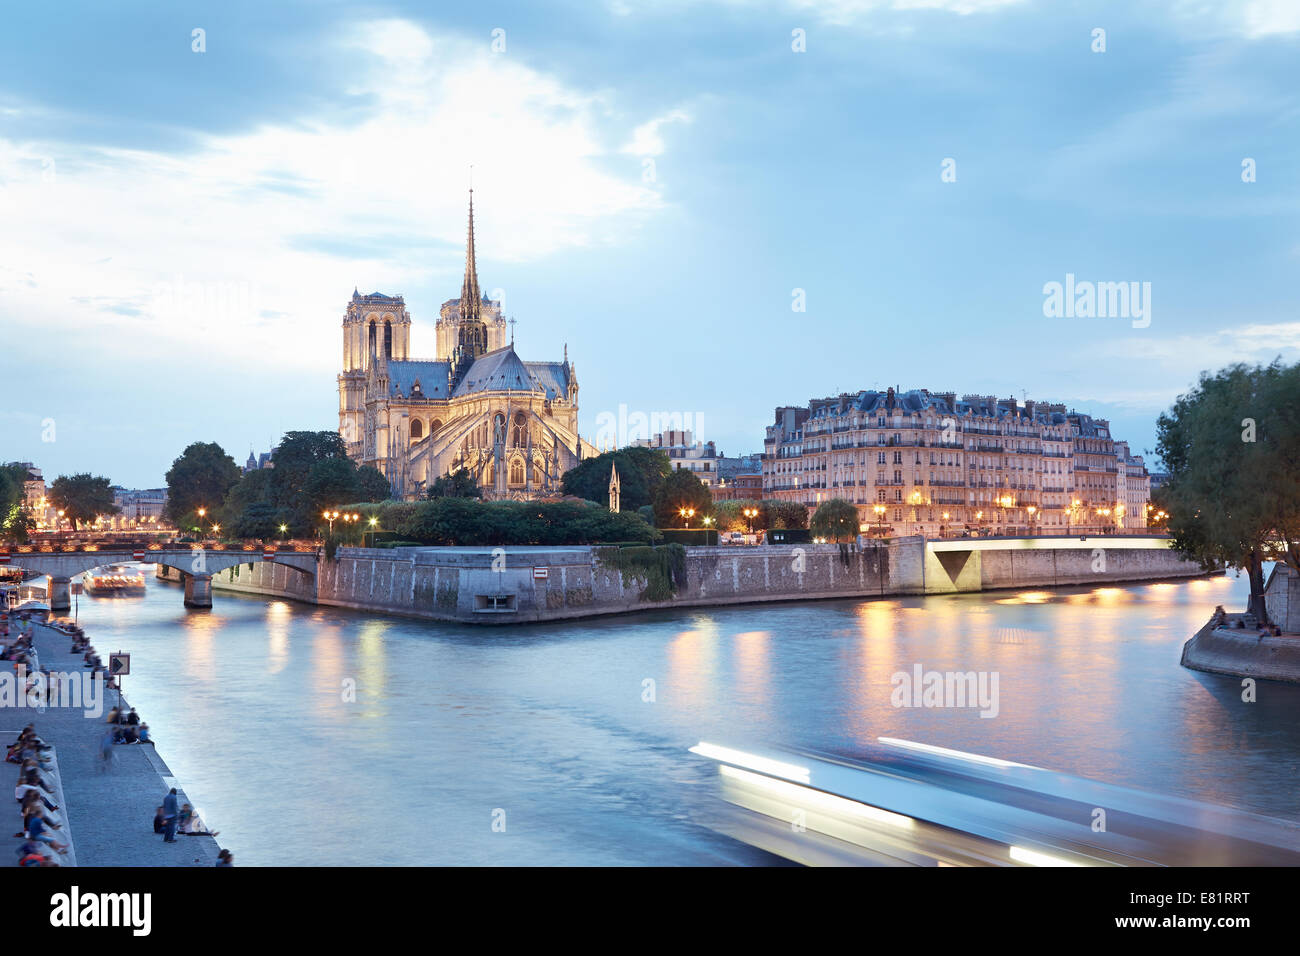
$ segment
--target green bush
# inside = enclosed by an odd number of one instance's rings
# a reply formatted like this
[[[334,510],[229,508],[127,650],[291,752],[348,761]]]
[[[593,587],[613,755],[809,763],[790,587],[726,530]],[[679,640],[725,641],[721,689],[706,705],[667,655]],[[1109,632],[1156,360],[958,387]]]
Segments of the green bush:
[[[394,534],[403,541],[424,545],[490,546],[573,545],[619,542],[650,544],[658,540],[658,533],[637,514],[610,512],[607,508],[591,503],[566,501],[539,503],[509,501],[485,502],[471,498],[447,497],[417,502],[387,502],[349,505],[345,508],[362,516],[351,534],[359,538],[363,530]]]

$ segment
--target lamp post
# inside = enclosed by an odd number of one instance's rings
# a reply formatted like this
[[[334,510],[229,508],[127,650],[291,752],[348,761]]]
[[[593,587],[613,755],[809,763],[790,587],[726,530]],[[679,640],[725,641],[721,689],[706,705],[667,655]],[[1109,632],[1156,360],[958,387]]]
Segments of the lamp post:
[[[882,504],[877,504],[873,506],[873,510],[877,518],[877,531],[883,538],[884,516],[887,510],[886,506]]]
[[[752,536],[754,532],[754,519],[758,516],[759,512],[757,508],[746,508],[742,511],[748,522],[749,532]]]
[[[696,513],[694,508],[689,508],[683,507],[679,509],[679,515],[684,519],[684,528],[689,529],[689,521]]]
[[[329,533],[332,538],[333,535],[333,521],[340,517],[340,513],[337,511],[331,511],[327,510],[323,512],[323,517],[329,522]]]
[[[1036,506],[1030,505],[1026,509],[1028,520],[1028,529],[1031,536],[1033,535],[1033,527],[1034,517],[1037,510]]]

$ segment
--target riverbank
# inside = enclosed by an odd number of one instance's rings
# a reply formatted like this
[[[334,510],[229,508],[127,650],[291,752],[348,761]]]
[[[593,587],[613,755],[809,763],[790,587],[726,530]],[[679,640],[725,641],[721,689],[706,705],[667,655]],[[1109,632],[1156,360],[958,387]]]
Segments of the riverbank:
[[[212,588],[383,613],[476,624],[535,623],[641,611],[830,599],[922,595],[1156,581],[1203,576],[1203,569],[1169,550],[1167,538],[1102,537],[1070,538],[970,539],[935,542],[916,537],[869,541],[863,547],[820,544],[747,547],[688,547],[669,597],[653,600],[670,589],[647,587],[655,569],[621,564],[617,549],[596,547],[415,547],[392,550],[340,547],[333,561],[321,559],[314,574],[276,562],[253,560],[212,574]],[[160,564],[157,574],[163,580],[182,581],[182,572]]]
[[[103,713],[93,714],[80,707],[46,707],[42,713],[28,708],[0,710],[0,723],[6,731],[33,723],[41,738],[56,749],[62,790],[61,813],[75,843],[75,866],[215,866],[220,847],[211,836],[177,836],[176,843],[166,843],[153,830],[153,816],[171,787],[177,788],[179,805],[190,801],[153,744],[114,745],[112,768],[104,770],[99,745],[107,729],[106,712],[121,701],[118,691],[103,691]],[[80,654],[70,653],[71,637],[49,626],[36,624],[33,639],[44,671],[72,674],[89,674]]]
[[[1181,660],[1183,666],[1193,670],[1237,677],[1269,680],[1300,684],[1300,635],[1261,635],[1257,629],[1240,628],[1234,626],[1241,615],[1228,615],[1220,625],[1214,617],[1184,644]]]

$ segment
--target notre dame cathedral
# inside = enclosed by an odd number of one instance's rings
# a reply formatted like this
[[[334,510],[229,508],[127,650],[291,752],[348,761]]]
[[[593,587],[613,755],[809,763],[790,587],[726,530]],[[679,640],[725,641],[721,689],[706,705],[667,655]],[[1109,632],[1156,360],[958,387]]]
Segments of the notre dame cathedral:
[[[343,372],[339,375],[340,433],[351,457],[360,464],[375,465],[390,481],[395,499],[422,498],[434,479],[467,468],[487,499],[530,499],[558,494],[563,473],[597,450],[578,435],[578,385],[574,366],[566,354],[561,362],[524,362],[515,353],[499,303],[481,294],[476,265],[472,193],[471,189],[465,273],[460,297],[443,303],[436,326],[436,358],[415,360],[409,353],[411,318],[401,296],[353,294],[343,318]]]

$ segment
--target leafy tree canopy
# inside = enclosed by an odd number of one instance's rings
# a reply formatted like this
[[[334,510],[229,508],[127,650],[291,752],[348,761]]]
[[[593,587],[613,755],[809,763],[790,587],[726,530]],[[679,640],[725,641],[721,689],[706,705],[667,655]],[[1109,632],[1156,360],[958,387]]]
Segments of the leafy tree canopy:
[[[617,467],[620,484],[620,508],[624,511],[635,511],[644,505],[653,505],[655,495],[671,470],[670,458],[662,450],[631,446],[616,451],[606,452],[594,458],[586,459],[564,474],[560,487],[564,494],[576,496],[608,506],[608,487],[613,466]]]
[[[461,468],[451,474],[437,478],[428,489],[427,497],[431,499],[442,498],[481,498],[481,491],[469,469]]]
[[[692,527],[699,527],[702,518],[712,514],[712,495],[697,476],[687,469],[678,469],[671,471],[658,487],[653,504],[657,528],[674,528],[683,527],[686,520],[679,515],[682,508],[693,509],[695,514],[690,520]]]
[[[1250,609],[1262,620],[1267,620],[1263,599],[1263,563],[1281,560],[1300,571],[1300,365],[1285,366],[1277,361],[1267,366],[1232,365],[1212,375],[1205,372],[1194,389],[1178,398],[1171,409],[1159,416],[1157,450],[1170,476],[1159,495],[1162,507],[1169,512],[1168,527],[1174,547],[1209,570],[1221,565],[1247,570],[1251,587]]]
[[[859,532],[860,521],[856,507],[845,499],[833,498],[821,503],[812,516],[810,528],[814,535],[831,539],[837,542],[854,538]]]
[[[114,495],[108,478],[83,473],[70,476],[58,476],[51,486],[49,499],[56,508],[64,512],[64,518],[71,522],[74,531],[80,523],[91,521],[97,516],[117,514],[119,510],[114,504]]]
[[[194,513],[201,507],[213,511],[224,502],[229,490],[240,480],[240,469],[233,459],[216,443],[195,442],[188,446],[174,462],[166,474],[168,496],[164,515],[179,528],[193,522]]]

